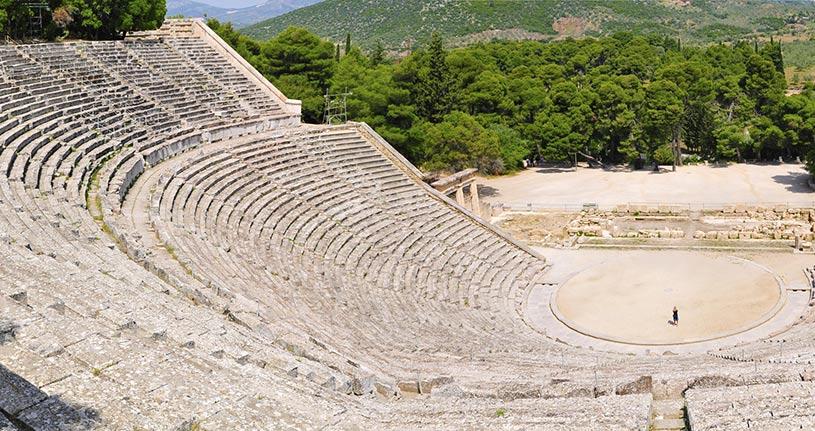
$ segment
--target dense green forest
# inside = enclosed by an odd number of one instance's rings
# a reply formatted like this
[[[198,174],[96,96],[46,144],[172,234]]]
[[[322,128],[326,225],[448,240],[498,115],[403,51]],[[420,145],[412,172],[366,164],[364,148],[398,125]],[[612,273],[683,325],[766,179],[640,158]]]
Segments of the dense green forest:
[[[48,8],[43,10],[36,9],[28,6],[39,2],[32,2],[17,0],[0,0],[0,36],[9,36],[16,39],[28,38],[32,37],[50,39],[62,38],[107,39],[123,38],[126,33],[132,31],[155,29],[162,25],[166,11],[166,0],[49,0],[40,2],[48,4]],[[42,32],[31,25],[31,17],[35,16],[39,17],[42,13]]]
[[[429,46],[396,63],[387,60],[377,48],[368,57],[352,45],[340,58],[340,49],[304,29],[292,26],[268,42],[257,42],[213,20],[209,24],[287,95],[304,100],[304,121],[321,122],[324,92],[352,91],[348,107],[350,119],[367,122],[414,163],[426,170],[478,167],[484,173],[502,173],[522,168],[524,159],[535,158],[550,161],[570,161],[587,156],[609,163],[643,164],[655,161],[664,164],[701,160],[728,161],[794,159],[801,156],[815,161],[815,92],[808,86],[802,94],[785,97],[784,62],[780,43],[741,42],[730,45],[718,44],[703,48],[682,46],[677,40],[659,36],[635,36],[628,32],[600,39],[484,43],[447,51],[436,35]]]
[[[583,37],[608,37],[620,31],[628,31],[638,34],[657,34],[679,37],[687,44],[704,44],[781,34],[795,34],[811,30],[810,18],[815,16],[815,5],[810,1],[713,0],[626,0],[622,1],[592,0],[569,1],[559,0],[522,1],[518,0],[422,0],[400,1],[372,0],[325,0],[319,3],[240,29],[243,33],[258,40],[269,40],[290,26],[303,27],[323,38],[339,42],[343,41],[346,32],[351,32],[361,49],[372,49],[379,42],[388,50],[404,51],[429,43],[431,32],[438,31],[449,46],[457,46],[479,41],[488,42],[493,39],[516,40],[562,36]]]

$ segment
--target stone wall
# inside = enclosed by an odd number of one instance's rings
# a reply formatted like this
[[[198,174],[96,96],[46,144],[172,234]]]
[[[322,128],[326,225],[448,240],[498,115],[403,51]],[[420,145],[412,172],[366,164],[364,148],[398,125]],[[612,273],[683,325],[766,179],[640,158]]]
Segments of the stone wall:
[[[612,211],[582,210],[565,227],[567,235],[576,236],[620,238],[677,239],[686,237],[699,240],[793,240],[797,237],[804,241],[813,241],[815,237],[815,209],[807,208],[790,208],[785,205],[765,206],[729,205],[719,210],[705,211],[693,214],[677,205],[619,205]],[[637,221],[642,222],[640,228],[624,227],[622,225],[637,225]],[[662,222],[662,226],[653,226]]]

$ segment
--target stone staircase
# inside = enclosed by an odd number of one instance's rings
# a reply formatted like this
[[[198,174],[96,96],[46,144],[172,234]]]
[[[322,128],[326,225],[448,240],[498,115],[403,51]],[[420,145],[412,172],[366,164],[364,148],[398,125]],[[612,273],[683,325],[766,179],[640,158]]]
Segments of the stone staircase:
[[[652,390],[653,399],[651,405],[651,415],[649,421],[649,431],[690,431],[686,413],[686,405],[684,396],[684,392],[686,385],[682,382],[654,379]]]
[[[683,397],[663,400],[653,400],[651,408],[650,430],[656,431],[661,430],[676,430],[689,431],[689,427],[687,427],[685,413],[685,402]]]

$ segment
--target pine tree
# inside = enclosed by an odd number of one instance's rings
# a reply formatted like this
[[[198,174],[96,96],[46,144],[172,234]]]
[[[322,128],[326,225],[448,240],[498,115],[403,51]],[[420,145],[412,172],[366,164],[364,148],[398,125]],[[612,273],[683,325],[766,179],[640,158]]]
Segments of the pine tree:
[[[344,53],[347,55],[350,51],[351,47],[351,37],[349,32],[346,33],[345,45],[345,49]]]
[[[450,112],[452,104],[451,84],[451,76],[448,64],[446,62],[446,52],[444,48],[442,39],[437,32],[433,32],[431,42],[427,54],[427,64],[420,69],[416,100],[420,115],[432,122],[439,123],[445,115]]]
[[[341,57],[340,54],[340,44],[337,44],[336,46],[335,57],[335,61],[339,62]]]
[[[375,66],[384,63],[385,58],[384,49],[383,45],[381,40],[378,40],[376,46],[371,54],[370,59],[372,65]]]

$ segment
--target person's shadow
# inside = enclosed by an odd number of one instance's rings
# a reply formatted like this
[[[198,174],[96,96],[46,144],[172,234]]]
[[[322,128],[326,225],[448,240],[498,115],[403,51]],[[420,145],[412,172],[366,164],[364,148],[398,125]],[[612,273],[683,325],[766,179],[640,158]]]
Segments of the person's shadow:
[[[677,326],[675,322],[674,323],[673,319],[669,319],[668,322],[668,324],[673,326]]]

